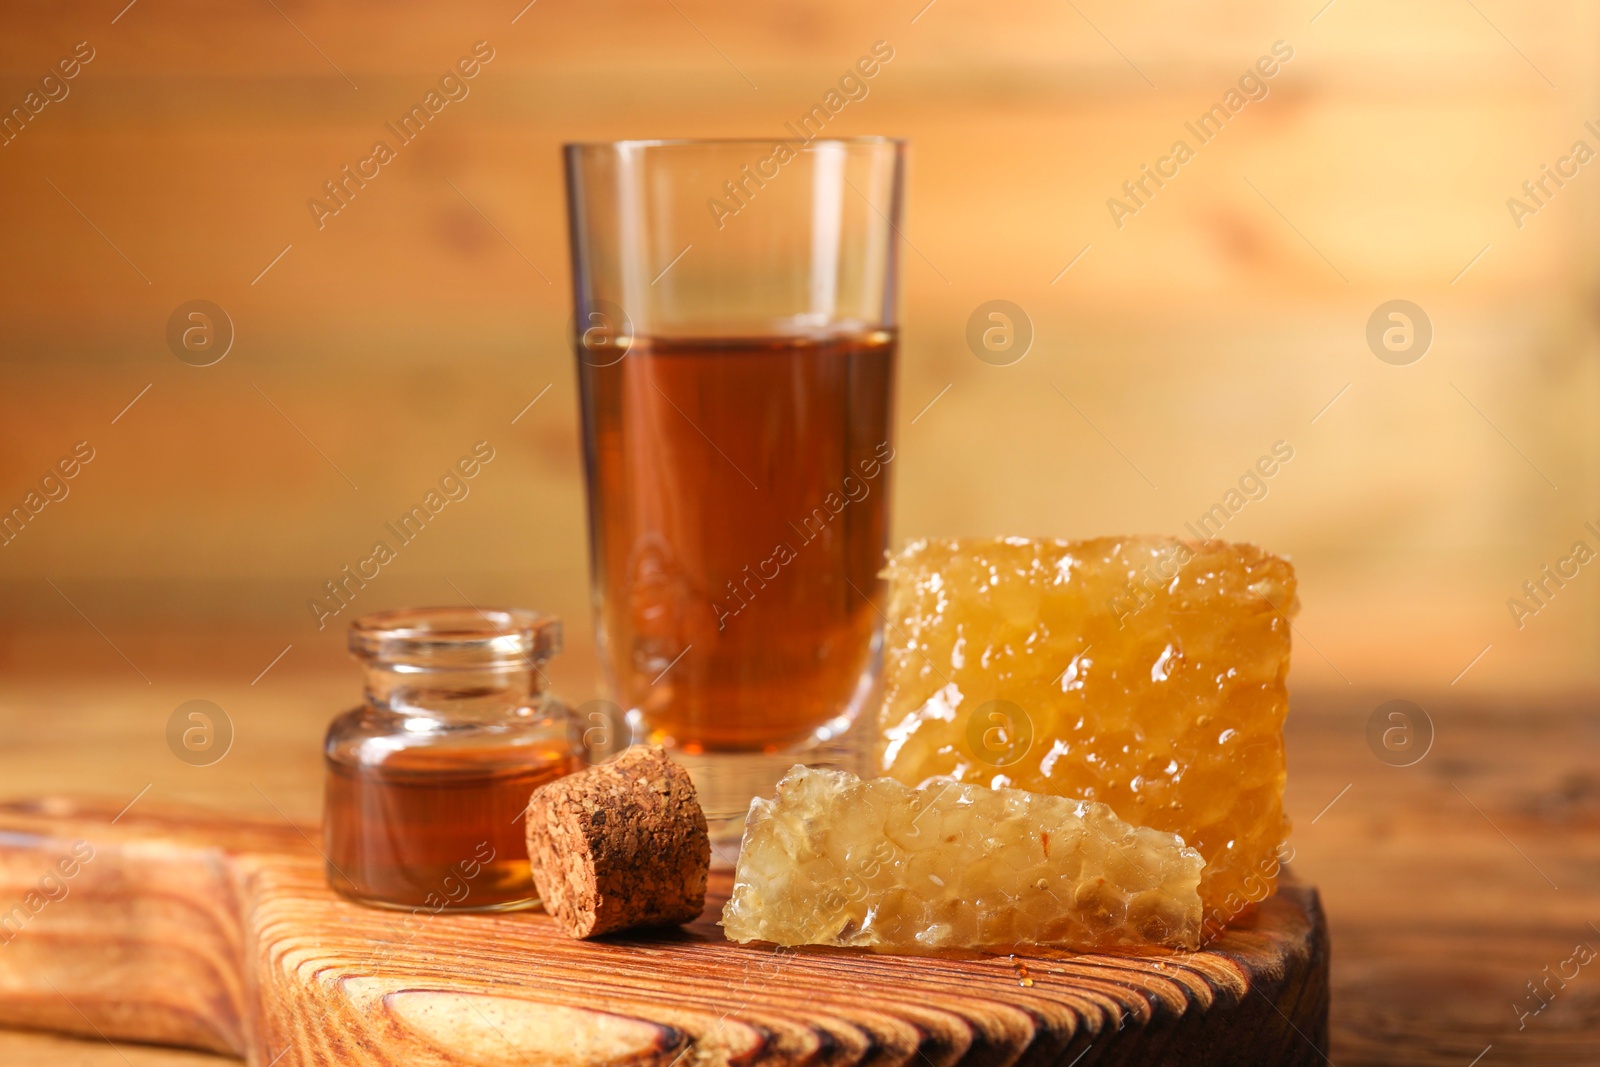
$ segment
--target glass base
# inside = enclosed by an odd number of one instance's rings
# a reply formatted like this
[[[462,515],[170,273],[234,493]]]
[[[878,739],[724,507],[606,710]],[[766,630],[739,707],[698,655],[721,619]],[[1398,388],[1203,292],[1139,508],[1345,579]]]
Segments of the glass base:
[[[355,893],[341,887],[330,872],[329,885],[341,898],[364,906],[386,910],[433,914],[447,913],[454,914],[493,913],[522,911],[541,907],[541,901],[537,894],[505,901],[472,905],[455,905],[433,906],[425,904],[408,903]]]
[[[849,736],[814,742],[781,751],[748,753],[722,752],[691,754],[678,750],[671,751],[672,759],[689,772],[706,818],[712,846],[712,868],[731,869],[736,863],[750,805],[755,797],[771,797],[779,780],[796,764],[842,770],[862,776],[866,758]]]
[[[873,634],[867,665],[837,716],[817,727],[809,737],[780,749],[764,751],[693,751],[655,733],[638,708],[625,712],[627,743],[664,743],[671,759],[689,773],[707,822],[712,849],[712,869],[732,869],[736,864],[751,803],[756,797],[773,797],[778,781],[795,765],[846,771],[861,777],[872,777],[876,711],[882,700],[882,633]]]

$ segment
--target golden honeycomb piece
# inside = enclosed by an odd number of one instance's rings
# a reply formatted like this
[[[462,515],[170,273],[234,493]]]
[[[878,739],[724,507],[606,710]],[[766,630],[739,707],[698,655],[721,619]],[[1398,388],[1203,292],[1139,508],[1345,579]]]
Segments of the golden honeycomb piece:
[[[847,772],[796,766],[779,782],[776,799],[753,801],[729,899],[721,919],[727,937],[738,942],[761,940],[783,945],[821,944],[915,953],[954,949],[1004,951],[1041,944],[1083,949],[1197,946],[1202,932],[1198,887],[1203,861],[1179,836],[1126,824],[1102,804],[941,780],[917,790],[889,778],[862,780]]]
[[[1282,809],[1285,763],[1282,729],[1286,713],[1291,616],[1298,607],[1291,564],[1250,545],[1127,536],[1076,542],[1014,538],[916,541],[891,561],[884,704],[880,719],[880,771],[912,786],[935,776],[1104,803],[1129,823],[1182,835],[1207,861],[1200,887],[1208,935],[1273,891],[1287,825]]]

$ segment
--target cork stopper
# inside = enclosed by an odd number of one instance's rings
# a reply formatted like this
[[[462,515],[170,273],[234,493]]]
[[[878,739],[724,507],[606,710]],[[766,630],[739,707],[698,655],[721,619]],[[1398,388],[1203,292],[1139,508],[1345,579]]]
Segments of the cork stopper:
[[[684,923],[699,917],[704,907],[710,852],[706,821],[687,772],[669,760],[660,746],[638,746],[624,751],[616,759],[557,780],[536,790],[530,798],[525,824],[534,881],[547,912],[574,938],[588,938],[629,928]]]

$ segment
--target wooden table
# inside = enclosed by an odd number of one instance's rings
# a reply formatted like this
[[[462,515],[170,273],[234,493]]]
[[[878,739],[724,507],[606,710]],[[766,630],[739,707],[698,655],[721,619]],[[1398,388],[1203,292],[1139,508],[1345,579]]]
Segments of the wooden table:
[[[1590,964],[1563,984],[1558,975],[1580,942],[1600,949],[1600,707],[1589,697],[1533,702],[1408,695],[1429,712],[1437,732],[1431,750],[1413,767],[1389,767],[1369,750],[1365,726],[1374,707],[1394,695],[1343,692],[1297,694],[1290,729],[1290,809],[1298,875],[1321,889],[1333,936],[1333,1065],[1432,1063],[1452,1067],[1600,1062],[1600,965]],[[307,822],[316,818],[320,786],[318,742],[327,717],[350,701],[354,676],[342,672],[291,676],[255,686],[198,677],[145,686],[119,680],[8,681],[0,697],[0,790],[9,795],[88,791],[189,801]],[[189,1052],[0,1031],[0,1064],[171,1067],[224,1061]],[[237,733],[232,751],[214,767],[181,764],[166,748],[163,729],[173,707],[200,696],[228,709]],[[1537,1007],[1529,983],[1539,985],[1549,1006],[1519,1022],[1518,1013]]]

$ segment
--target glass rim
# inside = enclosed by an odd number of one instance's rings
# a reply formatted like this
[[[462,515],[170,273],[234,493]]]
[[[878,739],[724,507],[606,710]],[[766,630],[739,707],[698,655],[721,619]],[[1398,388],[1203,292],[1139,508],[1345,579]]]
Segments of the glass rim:
[[[454,605],[390,609],[364,615],[350,622],[348,649],[358,659],[392,664],[413,669],[520,668],[548,659],[561,650],[562,630],[560,618],[524,609]]]
[[[581,141],[563,142],[563,151],[584,149],[659,148],[730,146],[742,145],[763,146],[781,143],[795,145],[803,152],[815,145],[840,145],[848,147],[885,146],[904,148],[908,142],[906,138],[883,135],[860,135],[840,137],[817,137],[808,140],[784,136],[761,137],[663,138],[624,139],[607,141]]]

